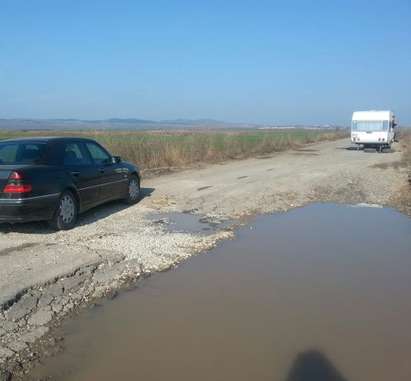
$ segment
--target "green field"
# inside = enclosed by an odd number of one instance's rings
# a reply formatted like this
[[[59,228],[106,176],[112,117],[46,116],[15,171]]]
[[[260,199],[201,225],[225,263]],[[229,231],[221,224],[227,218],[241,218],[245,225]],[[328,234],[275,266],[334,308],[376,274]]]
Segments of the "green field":
[[[103,130],[83,131],[0,131],[0,139],[15,137],[70,135],[89,137],[95,139],[105,146],[115,155],[119,155],[124,159],[138,164],[145,172],[149,172],[189,167],[195,164],[212,162],[212,163],[235,159],[240,159],[282,151],[292,148],[296,148],[305,144],[326,140],[332,140],[346,136],[346,131],[341,130],[282,129],[284,130],[252,130],[242,131],[234,130],[212,131],[112,131]]]

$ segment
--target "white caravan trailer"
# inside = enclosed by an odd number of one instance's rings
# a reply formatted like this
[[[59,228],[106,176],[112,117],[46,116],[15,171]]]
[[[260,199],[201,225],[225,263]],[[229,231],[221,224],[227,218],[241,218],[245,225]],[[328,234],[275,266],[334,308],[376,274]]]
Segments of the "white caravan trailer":
[[[385,148],[390,148],[391,144],[393,143],[396,136],[396,128],[397,124],[393,112],[389,111],[359,111],[353,113],[351,131],[351,141],[359,146],[361,145],[365,148],[371,147],[376,149],[381,152]]]

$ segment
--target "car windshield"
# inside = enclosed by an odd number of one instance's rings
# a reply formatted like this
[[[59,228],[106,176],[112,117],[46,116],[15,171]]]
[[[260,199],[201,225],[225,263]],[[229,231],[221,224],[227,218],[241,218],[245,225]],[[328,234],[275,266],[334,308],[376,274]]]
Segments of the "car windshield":
[[[46,143],[10,142],[0,142],[0,165],[28,164],[36,164],[41,162],[44,158],[46,147]]]
[[[352,130],[355,131],[366,132],[383,131],[387,131],[388,129],[388,121],[353,121],[352,124]]]

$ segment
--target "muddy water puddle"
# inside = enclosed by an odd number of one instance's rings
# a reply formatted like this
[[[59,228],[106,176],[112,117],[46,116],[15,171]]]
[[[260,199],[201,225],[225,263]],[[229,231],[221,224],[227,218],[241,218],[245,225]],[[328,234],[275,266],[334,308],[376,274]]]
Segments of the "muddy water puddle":
[[[193,233],[203,235],[213,234],[218,230],[229,229],[237,223],[232,220],[219,218],[221,217],[207,216],[193,213],[190,211],[185,212],[159,213],[153,213],[149,218],[152,222],[164,226],[168,231],[172,232]]]
[[[67,381],[114,380],[173,380],[340,381],[409,381],[411,377],[411,219],[390,209],[328,205],[312,205],[282,214],[258,217],[249,225],[239,229],[235,240],[225,242],[209,253],[196,257],[174,270],[153,276],[141,282],[137,288],[103,304],[102,308],[84,311],[79,317],[64,324],[65,352],[47,361],[32,374]]]

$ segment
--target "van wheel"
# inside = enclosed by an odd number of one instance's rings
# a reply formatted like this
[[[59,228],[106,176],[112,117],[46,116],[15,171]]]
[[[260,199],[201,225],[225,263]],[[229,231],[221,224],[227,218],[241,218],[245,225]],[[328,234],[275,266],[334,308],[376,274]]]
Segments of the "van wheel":
[[[60,197],[58,205],[50,224],[55,230],[68,230],[73,228],[76,224],[78,217],[78,207],[76,199],[71,191],[64,191]]]
[[[141,193],[140,182],[137,176],[133,175],[132,175],[129,180],[127,197],[125,200],[126,203],[130,205],[136,204],[140,199],[141,197]]]

